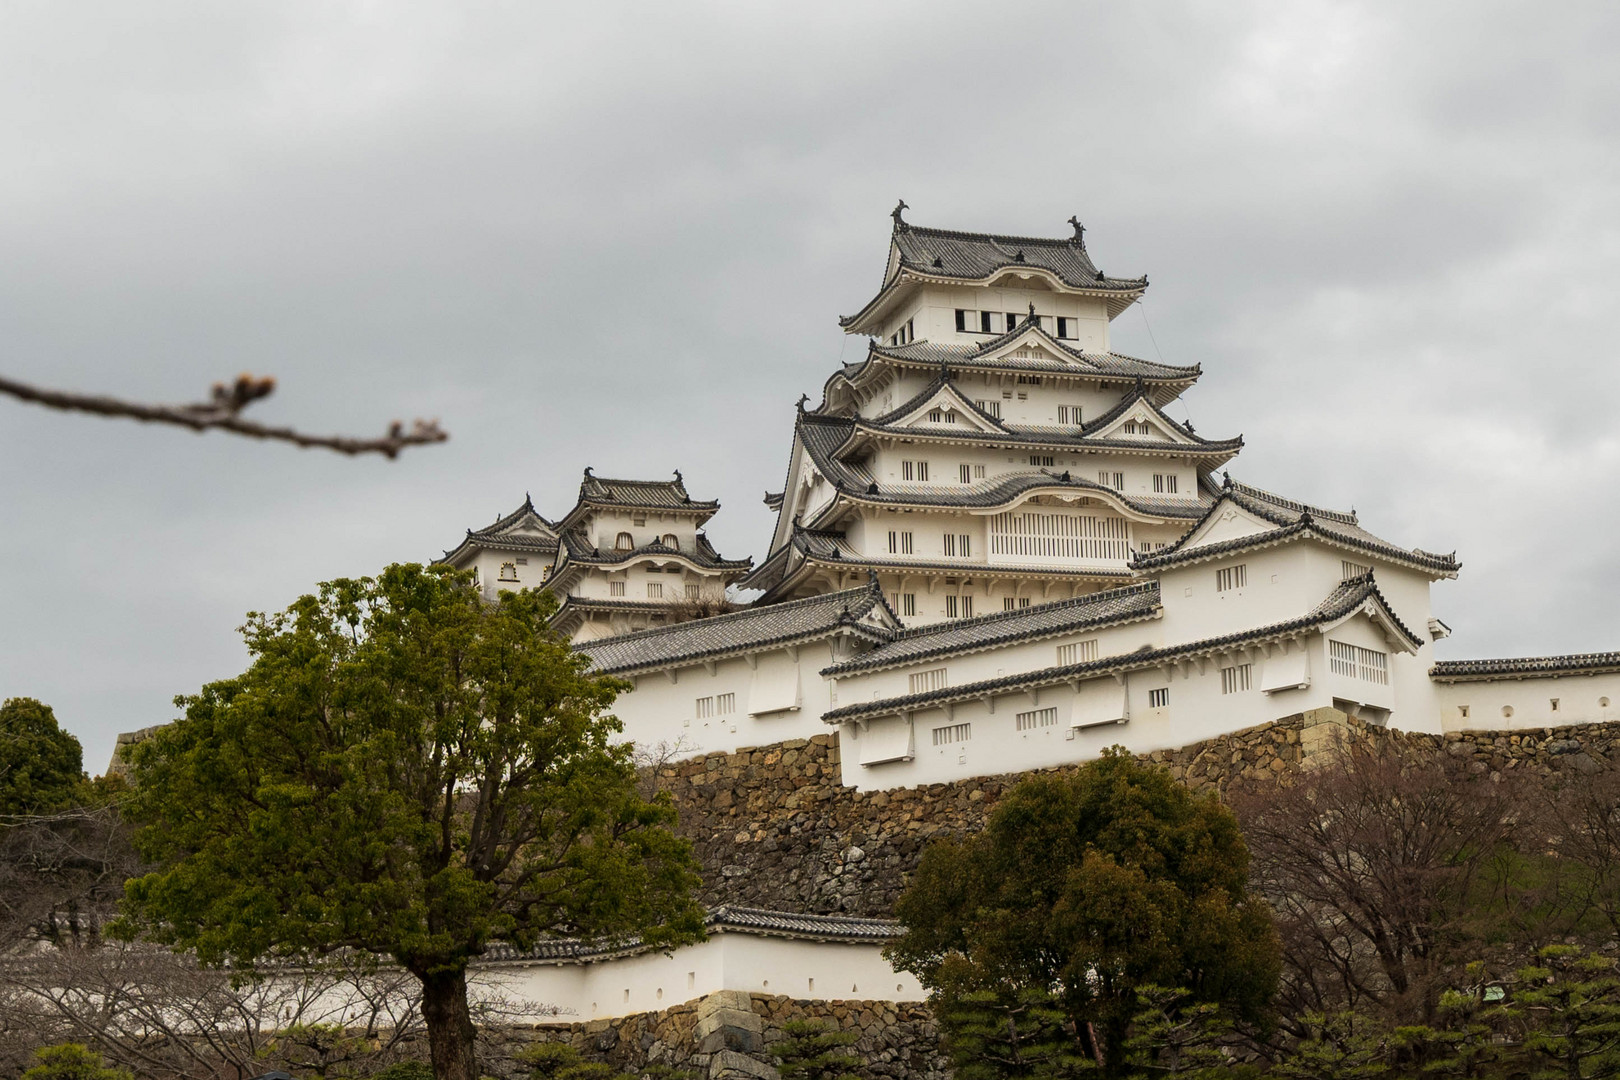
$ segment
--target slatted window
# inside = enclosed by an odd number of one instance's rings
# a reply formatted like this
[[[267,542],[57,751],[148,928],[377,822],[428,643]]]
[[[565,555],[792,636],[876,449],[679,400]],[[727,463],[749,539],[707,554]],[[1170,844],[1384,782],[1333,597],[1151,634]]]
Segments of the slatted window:
[[[621,597],[625,596],[625,582],[621,581],[611,581],[609,584],[610,597]]]
[[[1120,471],[1101,470],[1098,475],[1100,484],[1118,491],[1123,491],[1125,480],[1125,474]]]
[[[991,416],[999,419],[1001,416],[1001,408],[1000,401],[996,400],[976,400],[975,404],[981,411],[986,413]]]
[[[1030,598],[1026,597],[1004,597],[1003,603],[1005,612],[1019,609],[1030,607]]]
[[[1031,455],[1029,458],[1029,465],[1039,467],[1053,467],[1054,463],[1054,456],[1046,455]]]
[[[649,599],[662,599],[664,586],[662,582],[648,582],[646,586],[646,594]]]
[[[893,554],[914,554],[914,534],[909,531],[892,531],[888,533],[889,543],[889,552]]]
[[[943,539],[943,555],[950,557],[971,557],[970,535],[966,534],[944,534]]]
[[[961,483],[968,484],[972,482],[972,465],[965,463],[959,465],[959,478]]]
[[[1057,410],[1057,421],[1061,424],[1079,426],[1083,423],[1082,418],[1082,408],[1078,405],[1058,405]]]
[[[1024,731],[1045,727],[1054,726],[1057,722],[1057,711],[1056,706],[1042,709],[1028,711],[1015,714],[1015,730]]]
[[[912,673],[909,677],[909,692],[913,694],[923,693],[944,688],[947,684],[947,667],[940,667],[919,672]]]
[[[1217,592],[1223,592],[1245,588],[1247,581],[1246,564],[1239,564],[1235,566],[1220,569],[1217,571],[1216,582]]]
[[[1005,512],[991,517],[989,528],[990,554],[997,555],[1100,560],[1124,560],[1130,557],[1127,524],[1123,518],[1061,513]]]
[[[696,583],[686,583],[684,590],[685,597],[690,600],[695,600],[700,598],[700,586]]]
[[[973,618],[973,596],[956,596],[952,595],[945,598],[946,608],[946,617],[951,618]]]
[[[1153,489],[1155,493],[1178,493],[1178,476],[1174,474],[1153,474]]]
[[[1042,385],[1042,377],[1038,375],[1017,375],[1016,384],[1038,385]]]
[[[971,723],[960,723],[932,729],[932,745],[940,746],[969,741],[971,737]]]
[[[929,477],[928,461],[902,461],[902,478],[907,481],[914,480],[920,482],[926,482]]]
[[[984,311],[980,313],[980,329],[982,333],[994,333],[995,331],[993,324],[994,312]]]
[[[1148,706],[1151,708],[1167,708],[1169,697],[1169,687],[1150,689],[1148,696]]]
[[[916,615],[916,593],[901,593],[894,596],[894,606],[897,614],[908,617]]]
[[[1056,646],[1056,661],[1059,666],[1065,666],[1094,661],[1099,656],[1099,644],[1097,639],[1089,639],[1084,641],[1060,645]]]
[[[1329,645],[1330,668],[1333,673],[1385,685],[1389,683],[1388,666],[1388,657],[1386,653],[1349,644],[1330,640]]]
[[[700,697],[695,700],[695,714],[697,719],[704,719],[712,717],[714,713],[715,699],[711,696]]]
[[[715,702],[715,709],[716,715],[727,715],[735,712],[736,694],[733,692],[716,695]]]
[[[1372,567],[1347,560],[1341,560],[1342,580],[1349,580],[1366,575],[1372,572]]]
[[[1250,690],[1252,683],[1252,663],[1220,668],[1222,694],[1231,694]]]

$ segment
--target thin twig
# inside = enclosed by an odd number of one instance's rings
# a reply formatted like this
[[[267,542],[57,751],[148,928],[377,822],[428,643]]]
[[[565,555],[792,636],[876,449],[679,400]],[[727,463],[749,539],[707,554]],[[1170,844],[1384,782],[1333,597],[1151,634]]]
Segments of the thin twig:
[[[384,437],[371,439],[336,436],[313,436],[285,427],[273,427],[240,418],[244,407],[273,393],[275,379],[242,374],[232,384],[214,383],[210,401],[183,405],[150,405],[124,401],[116,398],[43,389],[0,376],[0,393],[52,408],[184,426],[196,431],[220,429],[246,436],[290,442],[301,447],[321,447],[352,455],[375,452],[393,459],[405,447],[446,441],[448,436],[435,421],[415,420],[408,432],[402,422],[394,421]]]

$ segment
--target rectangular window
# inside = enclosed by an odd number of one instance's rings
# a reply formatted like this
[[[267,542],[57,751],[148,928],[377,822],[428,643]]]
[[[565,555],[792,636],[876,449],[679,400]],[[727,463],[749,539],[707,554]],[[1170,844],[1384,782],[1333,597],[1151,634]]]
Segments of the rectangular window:
[[[646,525],[647,520],[645,516],[633,516],[632,520],[633,526],[642,527]]]
[[[969,741],[971,737],[971,726],[968,722],[932,729],[932,742],[934,746],[939,746]]]
[[[945,597],[946,613],[946,618],[971,618],[973,614],[973,598],[969,596],[962,596],[950,595]]]
[[[909,676],[909,692],[913,694],[923,693],[944,688],[947,684],[947,667],[940,667],[919,672],[913,673]]]
[[[1252,664],[1245,663],[1230,667],[1224,667],[1220,669],[1222,694],[1236,693],[1250,690],[1252,681]]]
[[[1155,493],[1178,493],[1178,478],[1176,474],[1153,474],[1153,489]]]
[[[1018,316],[1014,313],[1005,313],[1005,330],[1010,331],[1016,328],[1018,324]]]
[[[1042,384],[1042,377],[1037,375],[1021,375],[1016,376],[1016,383],[1020,385],[1033,385],[1038,386]]]
[[[1060,339],[1073,339],[1075,336],[1074,331],[1074,320],[1066,317],[1056,316],[1057,330],[1057,337]]]
[[[1024,731],[1057,725],[1057,707],[1049,707],[1015,714],[1015,727],[1017,731]]]
[[[990,520],[989,555],[1000,555],[1123,561],[1130,557],[1127,524],[1123,518],[1059,513],[1007,512],[993,516]]]
[[[685,598],[692,600],[700,599],[700,586],[696,583],[687,583],[684,590]]]
[[[1550,701],[1550,705],[1551,711],[1555,712],[1559,711],[1559,699],[1553,697]]]
[[[695,715],[697,719],[704,719],[712,717],[714,713],[715,700],[712,696],[698,697],[695,702]]]
[[[1059,424],[1078,426],[1082,426],[1082,408],[1078,405],[1058,405],[1057,410],[1057,420]]]
[[[646,594],[649,599],[663,599],[663,582],[648,582],[646,586]]]
[[[1054,467],[1054,460],[1053,456],[1047,455],[1030,455],[1029,460],[1030,466],[1043,467]]]
[[[1013,391],[1003,391],[1001,396],[1003,400],[1008,401],[1012,400],[1013,396]]]
[[[1389,684],[1387,653],[1329,640],[1330,669],[1336,674],[1382,684]]]
[[[991,416],[999,419],[1001,416],[1001,410],[1000,401],[991,399],[993,400],[977,400],[975,403],[980,410]]]
[[[993,320],[993,312],[984,311],[979,314],[980,322],[980,329],[982,333],[994,333]]]
[[[909,531],[889,531],[889,552],[896,554],[914,554],[914,534]]]
[[[1372,573],[1372,567],[1347,560],[1341,560],[1342,580],[1346,581]]]
[[[621,581],[611,581],[609,584],[610,597],[623,597],[625,594],[625,582]]]
[[[902,478],[907,481],[915,480],[915,466],[913,461],[902,461]]]
[[[955,328],[957,332],[967,332],[970,312],[964,309],[955,309]]]
[[[716,715],[727,715],[735,712],[735,704],[736,696],[734,692],[716,695],[715,706]]]
[[[1221,569],[1217,571],[1216,587],[1218,592],[1225,592],[1244,588],[1246,584],[1246,564],[1238,564],[1238,565]]]
[[[1168,686],[1163,688],[1150,689],[1148,697],[1148,704],[1150,708],[1164,708],[1168,707],[1169,690]]]
[[[970,546],[970,536],[966,534],[944,534],[943,539],[943,554],[950,557],[970,557],[971,553]]]
[[[1095,661],[1098,656],[1099,644],[1097,638],[1083,641],[1056,646],[1056,661],[1059,666],[1064,666]]]
[[[964,484],[972,483],[972,465],[964,463],[959,466],[959,474],[960,482]]]
[[[1017,391],[1017,400],[1022,401],[1028,401],[1028,393],[1025,391]]]
[[[899,594],[899,607],[898,614],[903,616],[912,617],[916,615],[916,594],[913,593]]]
[[[1098,475],[1100,484],[1118,491],[1123,491],[1125,479],[1125,473],[1118,471],[1101,470]]]

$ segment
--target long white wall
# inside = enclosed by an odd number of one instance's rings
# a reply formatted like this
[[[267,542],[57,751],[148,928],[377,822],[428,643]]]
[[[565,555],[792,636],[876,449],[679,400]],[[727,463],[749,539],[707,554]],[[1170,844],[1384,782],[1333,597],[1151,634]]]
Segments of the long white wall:
[[[1446,732],[1468,730],[1497,730],[1508,731],[1620,720],[1620,672],[1591,675],[1568,675],[1542,678],[1482,680],[1471,682],[1439,683],[1435,685],[1443,728]]]

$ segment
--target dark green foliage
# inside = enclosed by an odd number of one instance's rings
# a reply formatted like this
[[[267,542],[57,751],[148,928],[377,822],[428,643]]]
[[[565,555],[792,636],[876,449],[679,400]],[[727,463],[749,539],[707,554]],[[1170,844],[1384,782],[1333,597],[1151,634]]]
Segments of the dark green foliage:
[[[108,1068],[100,1055],[77,1043],[66,1043],[37,1050],[34,1056],[37,1063],[22,1074],[22,1080],[133,1080],[132,1074],[122,1069]]]
[[[431,1066],[422,1061],[407,1061],[394,1064],[370,1075],[368,1080],[434,1080]]]
[[[1504,1011],[1520,1025],[1524,1049],[1535,1058],[1530,1076],[1589,1080],[1620,1075],[1620,973],[1614,960],[1573,945],[1549,946],[1539,951],[1537,964],[1518,970],[1512,1000]]]
[[[782,1080],[860,1080],[853,1069],[860,1064],[852,1045],[859,1039],[858,1033],[841,1031],[830,1023],[806,1020],[796,1020],[783,1023],[782,1030],[787,1037],[775,1046],[773,1052],[779,1063]]]
[[[1078,1046],[1070,1018],[1049,993],[1032,987],[1017,992],[982,990],[957,993],[948,989],[935,995],[932,1005],[946,1035],[946,1046],[958,1080],[1016,1080],[1020,1078],[1059,1078],[1097,1072],[1097,1062]]]
[[[517,1055],[519,1061],[529,1068],[532,1080],[615,1080],[625,1075],[619,1070],[605,1063],[587,1061],[571,1044],[560,1042],[536,1043]]]
[[[1179,1076],[1203,1080],[1217,1075],[1228,1076],[1232,1064],[1222,1048],[1234,1040],[1233,1025],[1218,1004],[1194,1001],[1188,991],[1148,985],[1138,989],[1138,1009],[1127,1044],[1135,1070],[1150,1075]]]
[[[186,716],[138,745],[132,758],[140,781],[126,806],[142,850],[162,867],[128,885],[123,929],[194,950],[207,964],[351,948],[389,957],[421,980],[430,1047],[440,1080],[476,1080],[464,971],[491,941],[503,940],[525,947],[544,935],[641,936],[654,946],[700,939],[702,911],[689,896],[697,880],[689,845],[669,831],[675,815],[669,797],[641,798],[629,746],[613,742],[620,726],[606,713],[623,683],[585,671],[588,662],[546,627],[556,602],[545,593],[503,593],[498,604],[485,603],[463,573],[396,564],[376,578],[328,582],[278,615],[250,614],[243,632],[254,661],[248,671],[181,700]]]
[[[81,746],[75,737],[61,729],[50,707],[32,698],[11,698],[0,705],[0,827],[6,818],[57,813],[70,808],[78,801],[83,782]]]
[[[1372,1019],[1345,1011],[1331,1014],[1311,1014],[1301,1018],[1308,1034],[1296,1042],[1274,1071],[1277,1075],[1295,1080],[1373,1080],[1390,1074],[1391,1032]]]
[[[1141,764],[1117,748],[1068,777],[1041,776],[1020,783],[995,807],[982,834],[930,844],[897,911],[906,933],[886,953],[897,965],[918,975],[939,1002],[969,1002],[972,995],[989,992],[1007,1004],[1025,1002],[1027,991],[1045,992],[1067,1018],[1076,1060],[1100,1053],[1107,1073],[1121,1075],[1130,1059],[1127,1043],[1143,986],[1183,986],[1192,1002],[1220,1004],[1242,1021],[1263,1021],[1277,981],[1280,961],[1269,911],[1247,891],[1248,855],[1235,818],[1212,798],[1194,796],[1161,769]]]

